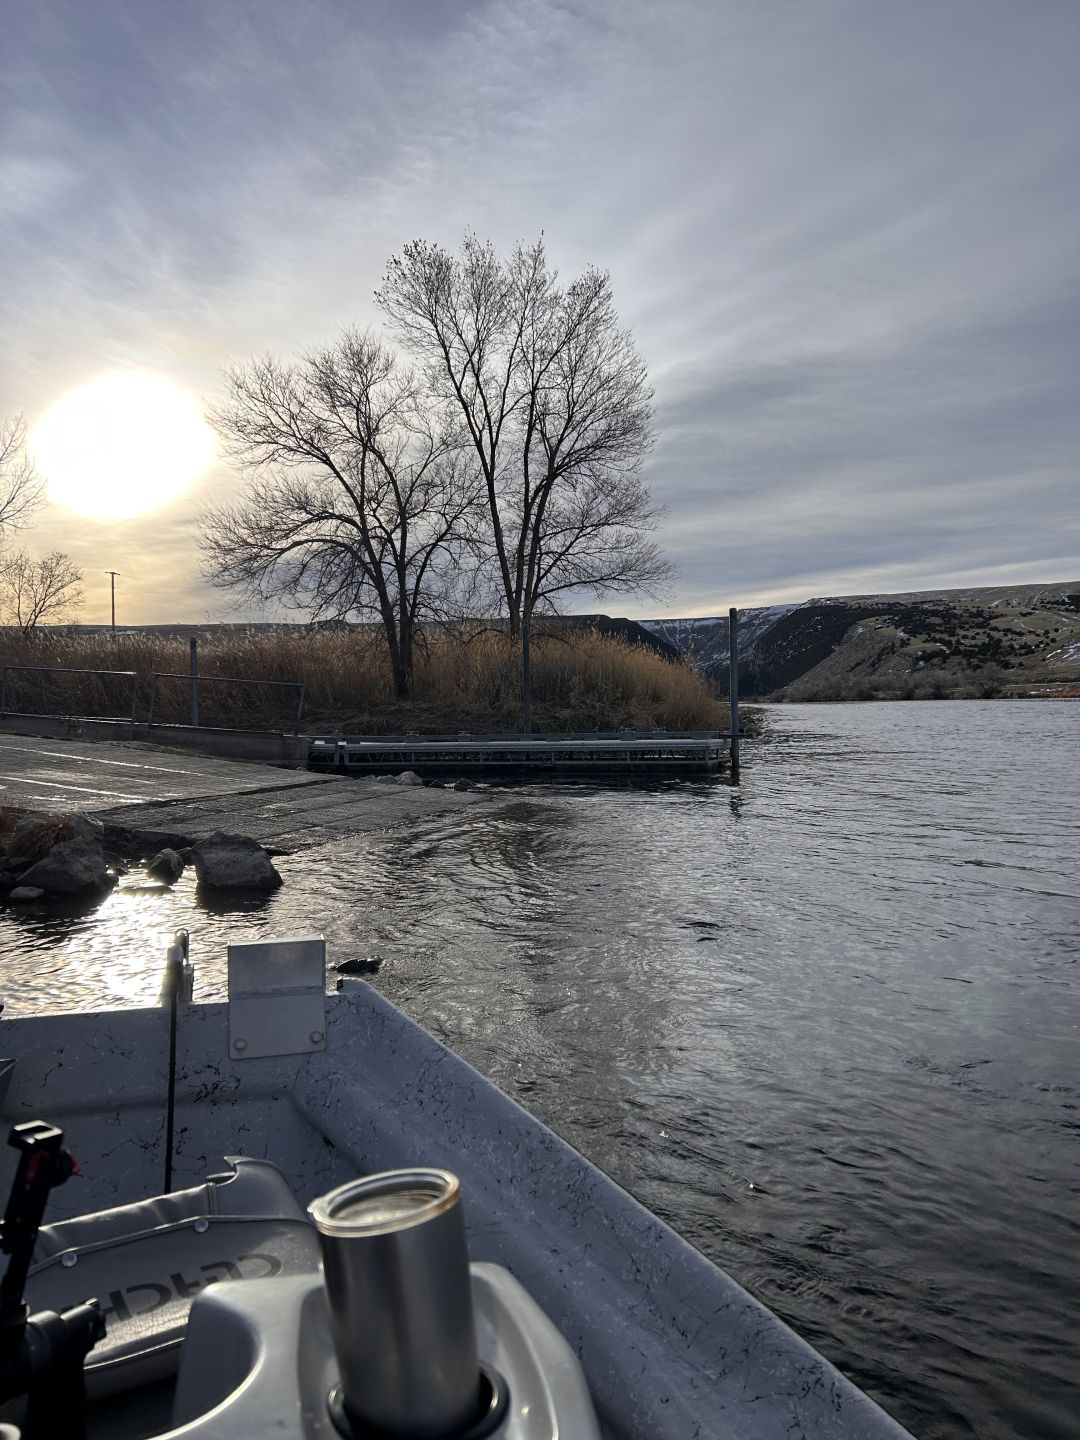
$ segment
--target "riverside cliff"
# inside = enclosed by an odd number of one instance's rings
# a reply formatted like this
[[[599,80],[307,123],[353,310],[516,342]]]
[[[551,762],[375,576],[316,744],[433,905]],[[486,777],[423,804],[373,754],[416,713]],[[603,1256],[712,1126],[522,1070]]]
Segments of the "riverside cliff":
[[[1080,580],[1063,583],[817,598],[801,604],[750,609],[741,612],[740,677],[743,695],[752,698],[794,701],[987,697],[1001,695],[1080,696]],[[726,616],[711,619],[643,621],[643,626],[675,646],[717,685],[726,688],[729,664]]]

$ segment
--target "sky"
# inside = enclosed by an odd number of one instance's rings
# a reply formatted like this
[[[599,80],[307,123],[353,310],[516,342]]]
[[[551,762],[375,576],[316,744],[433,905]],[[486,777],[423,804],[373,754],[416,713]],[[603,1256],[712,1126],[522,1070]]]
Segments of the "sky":
[[[1076,579],[1080,571],[1080,4],[1072,0],[343,0],[0,0],[0,417],[21,411],[31,424],[68,390],[111,370],[147,369],[213,401],[226,363],[331,340],[345,324],[382,325],[372,297],[389,257],[416,236],[456,248],[467,226],[503,248],[544,231],[550,255],[567,278],[592,262],[610,271],[621,319],[632,328],[655,389],[658,440],[646,467],[653,497],[667,508],[658,536],[676,571],[666,597],[610,597],[602,608],[629,616],[692,615],[821,595]],[[199,507],[236,491],[239,477],[219,461],[183,497],[129,521],[87,519],[50,503],[22,540],[31,550],[66,549],[85,572],[85,622],[107,621],[111,568],[121,624],[256,618],[201,579],[196,544]]]

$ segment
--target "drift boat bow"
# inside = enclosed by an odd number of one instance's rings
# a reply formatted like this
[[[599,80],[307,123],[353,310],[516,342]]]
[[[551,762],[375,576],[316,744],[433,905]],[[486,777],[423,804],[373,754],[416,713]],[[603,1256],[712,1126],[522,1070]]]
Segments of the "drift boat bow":
[[[361,980],[344,978],[326,994],[324,941],[310,938],[230,946],[228,1002],[193,1004],[185,935],[170,947],[163,1007],[0,1019],[0,1122],[20,1127],[2,1163],[16,1182],[2,1238],[11,1260],[0,1355],[0,1419],[22,1427],[24,1440],[141,1440],[166,1436],[181,1440],[324,1440],[423,1437],[427,1440],[706,1440],[901,1440],[907,1433],[768,1310],[565,1143]],[[60,1129],[78,1156],[79,1170],[48,1195],[48,1214],[30,1254],[25,1206],[45,1159],[66,1179]],[[27,1307],[15,1312],[22,1245]],[[68,1405],[62,1435],[54,1414]]]

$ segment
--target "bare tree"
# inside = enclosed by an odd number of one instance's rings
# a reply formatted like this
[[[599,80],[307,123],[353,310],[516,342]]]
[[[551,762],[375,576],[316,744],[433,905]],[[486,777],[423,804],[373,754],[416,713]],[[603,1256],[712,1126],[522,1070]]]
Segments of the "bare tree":
[[[598,594],[643,590],[655,593],[669,575],[669,567],[648,535],[658,517],[639,471],[652,443],[652,396],[643,362],[628,331],[619,327],[608,274],[592,268],[564,287],[548,263],[542,238],[500,261],[492,245],[467,235],[458,257],[427,241],[415,241],[390,261],[377,300],[410,352],[422,363],[433,394],[460,418],[480,464],[489,511],[491,559],[514,635],[538,608],[555,608],[562,593],[577,590]]]
[[[0,532],[20,529],[43,500],[44,482],[36,472],[26,449],[26,427],[21,415],[0,421]]]
[[[210,415],[230,455],[251,477],[239,502],[212,506],[203,517],[202,549],[205,572],[212,582],[260,600],[276,599],[301,607],[314,618],[375,617],[383,628],[397,695],[410,693],[418,625],[428,616],[442,616],[450,606],[460,560],[473,543],[481,497],[476,468],[452,430],[426,408],[415,375],[401,367],[377,338],[348,330],[336,344],[305,353],[296,364],[261,358],[226,372],[226,398]]]
[[[54,551],[38,559],[31,558],[24,549],[0,553],[0,602],[6,615],[28,636],[42,622],[60,623],[74,618],[83,603],[82,574],[65,552]]]

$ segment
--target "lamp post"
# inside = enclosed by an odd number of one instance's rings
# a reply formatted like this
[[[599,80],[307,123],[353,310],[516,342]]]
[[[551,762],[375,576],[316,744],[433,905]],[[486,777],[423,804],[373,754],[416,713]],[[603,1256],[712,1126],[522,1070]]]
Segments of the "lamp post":
[[[119,572],[110,570],[105,572],[110,576],[111,587],[111,629],[113,638],[115,639],[116,631],[115,583],[115,580]]]

